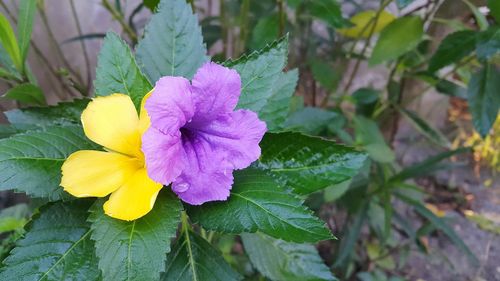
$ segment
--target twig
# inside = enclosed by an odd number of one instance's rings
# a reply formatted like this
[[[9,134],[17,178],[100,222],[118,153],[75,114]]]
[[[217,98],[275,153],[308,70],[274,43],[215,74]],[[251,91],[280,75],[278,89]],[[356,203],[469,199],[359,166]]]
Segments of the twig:
[[[111,14],[114,19],[118,21],[121,26],[123,30],[128,36],[132,42],[133,45],[137,44],[138,40],[137,35],[134,31],[125,21],[123,15],[119,12],[106,0],[102,0],[102,4],[106,10],[108,10]]]
[[[86,47],[85,40],[80,40],[81,46],[83,52],[86,68],[87,76],[87,80],[85,86],[86,96],[88,96],[90,92],[91,78],[91,72],[90,65],[87,48]],[[75,6],[74,4],[74,0],[70,0],[70,4],[72,13],[74,18],[78,33],[78,34],[81,38],[83,34],[81,28],[78,15],[76,12]]]

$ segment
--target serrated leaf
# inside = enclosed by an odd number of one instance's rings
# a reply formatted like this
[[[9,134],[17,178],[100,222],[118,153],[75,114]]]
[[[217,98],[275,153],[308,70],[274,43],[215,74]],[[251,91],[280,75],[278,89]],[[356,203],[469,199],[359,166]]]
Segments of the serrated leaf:
[[[242,86],[240,98],[237,107],[251,110],[260,114],[261,109],[267,104],[269,99],[273,93],[273,87],[280,77],[287,60],[288,48],[288,37],[284,37],[267,46],[258,52],[246,55],[236,60],[230,60],[224,63],[227,66],[234,69],[240,74]]]
[[[64,280],[100,280],[100,273],[97,267],[97,259],[94,253],[94,244],[90,237],[90,228],[86,220],[89,201],[80,200],[69,203],[57,203],[41,210],[40,215],[31,223],[24,238],[18,241],[15,248],[4,261],[4,266],[0,274],[0,280],[37,280],[41,281]]]
[[[39,87],[33,84],[26,83],[17,85],[10,89],[5,93],[3,97],[18,101],[24,104],[37,105],[46,105],[46,101],[42,91]]]
[[[414,112],[400,107],[400,111],[407,119],[417,130],[434,143],[443,147],[449,147],[450,143],[446,137],[438,130],[432,126]]]
[[[103,201],[97,202],[92,208],[92,212],[89,220],[92,224],[92,238],[95,242],[96,254],[99,259],[99,267],[102,271],[103,279],[116,281],[125,280],[158,280],[163,269],[166,255],[170,250],[170,240],[175,236],[180,217],[181,205],[179,201],[171,192],[163,190],[158,197],[153,208],[147,215],[134,221],[124,221],[115,219],[104,214],[102,207]]]
[[[500,70],[495,66],[487,64],[480,70],[473,75],[468,86],[468,96],[469,110],[472,114],[474,127],[483,138],[488,134],[496,119],[500,108],[500,82]]]
[[[78,99],[70,102],[62,102],[56,105],[47,107],[31,107],[19,109],[16,109],[5,112],[7,119],[14,127],[22,129],[27,128],[45,127],[55,125],[64,125],[79,124],[81,123],[80,118],[82,112],[90,101],[90,99]]]
[[[129,95],[138,110],[141,104],[142,98],[152,89],[151,85],[141,72],[135,61],[134,57],[126,43],[115,33],[109,32],[106,36],[98,57],[98,64],[96,70],[96,79],[94,83],[96,96],[104,96],[116,93],[121,93]]]
[[[19,14],[18,19],[17,32],[21,57],[21,61],[24,63],[26,60],[30,44],[30,41],[33,28],[33,24],[36,8],[36,0],[21,0],[19,7]]]
[[[220,254],[218,250],[213,247],[204,239],[195,233],[185,228],[174,245],[172,250],[167,257],[165,272],[162,274],[161,281],[197,281],[210,280],[233,281],[242,280],[243,278],[229,266]]]
[[[336,280],[315,249],[312,245],[291,243],[276,239],[270,237],[259,233],[253,234],[243,234],[241,235],[245,251],[249,257],[252,263],[260,273],[273,280],[280,281],[315,281],[326,280],[331,281]]]
[[[206,50],[201,31],[196,15],[194,15],[190,5],[184,0],[162,0],[159,4],[157,13],[152,16],[150,23],[146,26],[144,38],[139,42],[136,53],[138,61],[151,82],[156,82],[161,76],[182,76],[187,78],[191,78],[202,64],[207,61]]]
[[[30,131],[0,140],[0,190],[14,189],[23,192],[34,197],[46,198],[52,201],[59,200],[66,197],[62,187],[59,186],[61,177],[61,167],[66,158],[72,153],[79,150],[88,149],[94,149],[98,147],[89,141],[83,133],[81,128],[76,126],[52,127],[37,131]]]
[[[445,37],[432,57],[429,64],[428,70],[431,72],[435,72],[448,65],[459,62],[459,61],[473,52],[476,46],[476,32],[471,30],[465,30],[452,33]]]
[[[268,175],[275,179],[282,186],[291,187],[297,194],[308,194],[338,183],[348,180],[358,173],[366,159],[366,155],[351,148],[321,138],[308,136],[298,133],[286,132],[288,133],[270,133],[266,134],[260,144],[262,150],[262,154],[258,162],[256,162],[255,167],[262,170]]]
[[[421,18],[416,16],[404,16],[393,21],[382,30],[379,38],[376,44],[369,62],[371,66],[395,59],[415,48],[421,41],[424,34],[423,26],[423,22]]]
[[[291,98],[295,91],[298,79],[298,70],[294,69],[280,75],[273,87],[272,95],[270,97],[266,105],[262,109],[259,118],[266,122],[268,131],[272,131],[282,129],[290,110]]]
[[[200,206],[191,206],[187,207],[191,219],[207,229],[226,233],[261,232],[276,238],[294,242],[314,242],[332,238],[330,231],[325,228],[325,224],[315,216],[306,207],[302,206],[302,201],[281,187],[270,177],[261,171],[249,169],[235,172],[234,182],[229,200],[222,202],[207,203]]]
[[[8,54],[10,58],[15,66],[17,70],[21,71],[23,69],[23,65],[21,59],[21,55],[18,43],[11,25],[10,23],[4,15],[0,13],[0,42],[3,47]]]

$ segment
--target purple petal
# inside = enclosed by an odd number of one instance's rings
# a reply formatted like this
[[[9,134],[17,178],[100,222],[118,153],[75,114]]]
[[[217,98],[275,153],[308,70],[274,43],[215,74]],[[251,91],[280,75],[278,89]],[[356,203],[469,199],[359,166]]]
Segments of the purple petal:
[[[145,163],[149,177],[155,181],[163,184],[168,185],[180,175],[186,164],[186,157],[184,149],[182,145],[182,141],[180,131],[173,135],[164,134],[154,127],[150,127],[142,136],[142,150],[145,156]]]
[[[209,121],[215,119],[221,114],[232,112],[237,105],[241,89],[241,80],[239,74],[234,70],[222,66],[212,62],[208,62],[199,68],[192,81],[193,100],[196,108],[196,112],[193,121],[197,123]]]
[[[266,125],[263,121],[259,120],[257,114],[248,110],[237,110],[237,111],[219,116],[218,118],[203,126],[197,127],[193,127],[193,130],[209,143],[213,150],[226,159],[230,163],[234,169],[242,169],[247,167],[253,162],[258,159],[261,153],[259,143],[266,131]]]
[[[191,87],[189,82],[186,78],[167,76],[161,78],[158,80],[152,93],[145,103],[145,107],[151,119],[151,125],[166,134],[176,134],[182,126],[192,119],[194,112],[194,105],[192,100]]]
[[[229,163],[225,162],[223,158],[212,149],[211,145],[202,138],[194,134],[183,135],[183,144],[187,158],[187,167],[172,185],[172,190],[178,195],[180,199],[187,203],[194,205],[199,205],[210,201],[225,200],[228,198],[233,182],[232,170]]]

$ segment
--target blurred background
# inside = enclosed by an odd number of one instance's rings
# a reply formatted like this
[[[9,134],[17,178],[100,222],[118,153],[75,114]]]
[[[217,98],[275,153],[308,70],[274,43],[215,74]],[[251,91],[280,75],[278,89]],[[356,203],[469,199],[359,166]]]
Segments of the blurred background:
[[[198,19],[212,60],[222,62],[260,49],[288,33],[290,44],[288,70],[299,69],[299,79],[286,127],[309,134],[331,138],[367,151],[373,161],[355,179],[306,198],[308,203],[327,223],[339,240],[322,242],[317,246],[323,259],[342,280],[500,280],[500,163],[500,120],[482,137],[474,127],[466,96],[471,77],[484,63],[473,54],[464,54],[432,74],[424,71],[444,38],[456,31],[484,31],[484,26],[497,27],[499,23],[485,1],[437,0],[394,1],[364,0],[321,1],[307,0],[190,0]],[[1,112],[41,104],[55,105],[59,102],[91,97],[99,50],[106,32],[114,30],[134,48],[158,2],[153,0],[66,0],[38,0],[25,73],[0,74],[0,94],[28,81],[36,86],[31,90],[41,94],[43,99],[24,100],[0,98]],[[383,27],[396,18],[411,15],[422,18],[425,33],[418,44],[395,61],[370,66],[368,62]],[[0,230],[2,241],[0,255],[2,259],[22,232],[22,228],[37,202],[30,202],[22,195],[9,192],[0,192]],[[387,175],[396,171],[406,171],[400,184],[426,205],[425,212],[411,206],[394,203],[392,191],[384,189]],[[239,241],[220,239],[220,248],[231,263],[250,272]],[[16,31],[19,18],[20,0],[0,0],[0,10]],[[2,46],[0,50],[0,64],[3,70],[15,69]],[[437,223],[436,217],[444,219],[458,236],[449,235],[448,228]],[[496,68],[499,62],[494,50],[488,64]],[[491,48],[500,51],[500,39],[495,30],[496,42]],[[0,125],[9,123],[3,112],[0,116]],[[349,28],[349,21],[360,25],[357,31]],[[8,136],[9,131],[1,126],[0,135]],[[470,254],[464,254],[464,247],[470,249]],[[390,43],[401,44],[400,39]]]

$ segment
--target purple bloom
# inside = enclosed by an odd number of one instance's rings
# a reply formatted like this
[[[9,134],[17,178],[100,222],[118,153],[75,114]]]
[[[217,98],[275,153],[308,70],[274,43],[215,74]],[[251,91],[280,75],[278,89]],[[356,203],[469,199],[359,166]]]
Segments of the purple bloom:
[[[167,185],[172,183],[172,190],[184,201],[195,206],[210,201],[227,199],[233,182],[233,170],[246,168],[261,155],[259,144],[266,130],[266,124],[258,118],[257,113],[247,110],[235,110],[241,91],[241,80],[239,74],[235,71],[217,64],[209,62],[202,66],[195,75],[191,85],[186,78],[167,76],[161,78],[156,84],[151,96],[147,99],[145,107],[151,119],[151,125],[142,138],[142,149],[144,153],[148,174],[153,180]]]

